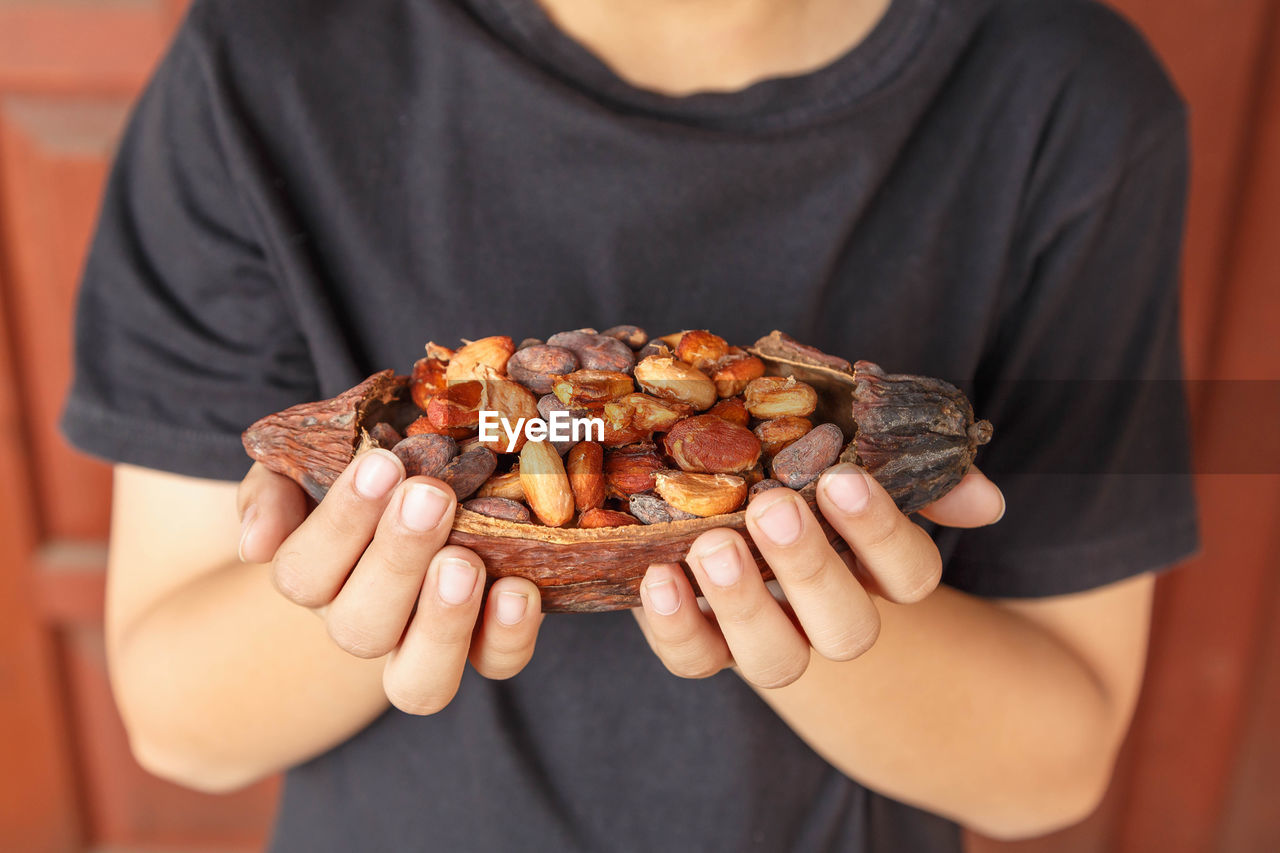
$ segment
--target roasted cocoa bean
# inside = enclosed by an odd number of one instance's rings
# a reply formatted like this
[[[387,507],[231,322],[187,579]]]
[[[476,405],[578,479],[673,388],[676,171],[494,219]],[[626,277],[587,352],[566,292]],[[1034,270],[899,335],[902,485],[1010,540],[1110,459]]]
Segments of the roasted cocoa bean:
[[[457,500],[462,501],[469,497],[494,473],[497,463],[497,456],[486,447],[476,447],[456,457],[446,464],[438,477],[453,489]]]
[[[426,476],[439,478],[448,463],[460,454],[456,440],[448,436],[428,433],[408,436],[394,445],[391,450],[403,463],[407,476]]]
[[[812,429],[812,422],[806,417],[787,416],[764,421],[757,425],[753,431],[762,444],[762,453],[766,459],[770,459],[782,449],[801,438]]]
[[[467,509],[487,516],[517,523],[529,523],[532,519],[531,513],[528,507],[514,500],[501,497],[490,496],[473,498],[464,502],[462,506]]]
[[[686,520],[698,517],[691,513],[677,509],[656,495],[640,493],[630,495],[629,502],[630,513],[646,525],[669,522],[675,520]]]
[[[585,441],[577,444],[567,453],[565,465],[573,495],[576,509],[580,512],[603,506],[606,494],[605,481],[603,466],[605,452],[599,443]]]
[[[655,484],[654,473],[667,467],[663,460],[659,457],[653,444],[644,442],[606,450],[604,468],[607,495],[626,500],[633,494],[652,490]]]
[[[761,442],[752,431],[711,414],[705,414],[680,420],[666,434],[663,441],[665,451],[681,470],[692,472],[707,473],[741,473],[757,465],[761,452]]]
[[[573,352],[577,357],[582,369],[604,371],[629,374],[635,365],[635,355],[627,344],[617,339],[606,335],[589,333],[582,331],[560,332],[547,339],[547,345],[565,348]]]
[[[827,468],[835,464],[845,440],[838,426],[831,424],[821,424],[811,430],[801,438],[783,449],[772,459],[771,470],[773,477],[792,489],[798,489],[813,481]]]
[[[776,488],[782,488],[786,486],[783,483],[773,478],[766,478],[750,486],[748,493],[748,501],[761,492]]]
[[[580,514],[578,528],[587,529],[639,525],[641,522],[630,514],[624,512],[596,507],[588,509]]]
[[[507,374],[513,379],[539,395],[550,393],[557,375],[569,374],[579,368],[578,357],[571,351],[558,346],[534,345],[519,350],[511,356],[506,365]]]
[[[649,340],[647,332],[643,328],[632,325],[618,325],[605,330],[600,334],[618,339],[629,346],[633,350],[637,350],[645,346]]]
[[[380,422],[373,425],[368,431],[370,440],[379,447],[390,450],[404,438],[390,423]]]

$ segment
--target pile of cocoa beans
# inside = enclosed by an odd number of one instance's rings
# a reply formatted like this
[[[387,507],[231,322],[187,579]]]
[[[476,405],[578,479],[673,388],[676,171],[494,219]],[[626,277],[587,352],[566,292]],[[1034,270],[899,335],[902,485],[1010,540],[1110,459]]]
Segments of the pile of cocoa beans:
[[[812,422],[819,396],[813,387],[790,376],[767,376],[761,359],[708,330],[692,330],[652,339],[637,326],[617,326],[602,332],[584,328],[515,344],[509,336],[495,336],[467,342],[455,350],[429,342],[426,356],[415,362],[409,391],[421,414],[400,433],[386,422],[372,425],[366,441],[391,450],[404,462],[408,474],[434,476],[448,483],[465,509],[511,522],[589,528],[658,523],[735,512],[759,491],[780,486],[801,489],[838,460],[845,440],[837,424]],[[550,441],[498,433],[498,439],[480,432],[480,412],[495,411],[514,425],[520,418],[550,421],[554,412],[604,420],[601,441]]]

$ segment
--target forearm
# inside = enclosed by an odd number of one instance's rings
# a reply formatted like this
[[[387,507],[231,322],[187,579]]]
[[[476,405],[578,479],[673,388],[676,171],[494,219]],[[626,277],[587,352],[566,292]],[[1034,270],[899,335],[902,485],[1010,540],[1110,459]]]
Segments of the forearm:
[[[833,662],[814,654],[806,674],[788,687],[758,692],[802,738],[840,770],[878,792],[948,816],[975,829],[999,836],[1038,834],[1078,820],[1091,810],[1109,775],[1115,751],[1131,711],[1127,697],[1109,697],[1082,658],[1039,625],[996,605],[941,586],[929,599],[913,605],[896,605],[878,599],[882,632],[871,650],[853,661]]]
[[[382,660],[360,660],[340,650],[328,637],[322,619],[282,598],[271,585],[266,565],[236,564],[207,573],[174,591],[124,626],[110,649],[113,687],[136,755],[152,771],[192,787],[221,790],[238,787],[323,752],[368,725],[388,704],[381,684]]]

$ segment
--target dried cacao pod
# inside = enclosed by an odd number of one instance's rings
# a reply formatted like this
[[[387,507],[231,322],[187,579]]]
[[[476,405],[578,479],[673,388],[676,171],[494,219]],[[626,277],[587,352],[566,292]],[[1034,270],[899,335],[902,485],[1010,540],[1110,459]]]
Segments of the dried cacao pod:
[[[847,442],[840,458],[861,465],[882,484],[905,513],[917,510],[948,492],[968,470],[978,446],[990,440],[991,424],[974,420],[971,405],[958,389],[937,379],[889,374],[869,362],[852,363],[799,343],[775,331],[745,351],[763,361],[766,376],[793,377],[818,391],[813,424],[834,424]],[[694,539],[705,530],[724,526],[746,532],[743,510],[697,519],[671,513],[672,521],[659,520],[667,513],[660,498],[633,493],[631,516],[642,506],[645,524],[596,527],[556,527],[510,521],[459,507],[449,542],[473,549],[485,562],[491,579],[512,574],[529,578],[541,588],[544,611],[604,611],[637,606],[640,581],[650,563],[682,561]],[[386,423],[401,433],[422,414],[412,400],[408,380],[387,369],[330,400],[300,405],[262,419],[243,434],[247,452],[267,467],[296,480],[318,501],[357,453],[376,445],[369,433],[375,423]],[[823,530],[837,551],[848,547],[817,512]],[[814,507],[816,480],[798,491]],[[747,536],[747,541],[765,578],[773,576]],[[655,339],[678,348],[682,334]],[[623,520],[601,512],[591,518]],[[774,486],[772,478],[757,485]]]

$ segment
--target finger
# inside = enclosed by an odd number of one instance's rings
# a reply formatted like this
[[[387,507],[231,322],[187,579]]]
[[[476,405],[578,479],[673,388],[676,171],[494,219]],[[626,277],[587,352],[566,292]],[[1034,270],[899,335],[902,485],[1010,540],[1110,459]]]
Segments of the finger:
[[[530,580],[517,577],[504,577],[494,582],[487,594],[480,628],[471,642],[470,661],[477,672],[490,679],[505,679],[514,676],[526,666],[533,654],[537,635],[542,619],[539,590]]]
[[[844,463],[827,470],[820,479],[817,493],[818,505],[827,520],[852,548],[876,592],[893,602],[908,603],[919,601],[933,591],[941,576],[941,556],[929,535],[900,511],[886,492],[874,479],[852,464]]]
[[[809,644],[768,590],[744,539],[736,531],[718,528],[703,533],[693,542],[688,561],[702,592],[713,612],[732,656],[744,678],[758,687],[769,688],[785,686],[800,677],[808,666]]]
[[[777,488],[760,494],[748,507],[746,515],[747,529],[773,572],[813,648],[825,657],[834,660],[851,660],[873,646],[879,631],[879,615],[869,595],[838,553],[832,548],[817,519],[804,501],[791,489]]]
[[[684,678],[704,678],[713,675],[734,663],[725,639],[700,611],[691,585],[677,564],[671,563],[653,564],[648,568],[640,589],[642,607],[637,617],[651,648],[671,673]]]
[[[237,494],[237,506],[241,519],[241,531],[238,554],[241,562],[264,563],[271,561],[279,545],[305,520],[308,510],[306,496],[300,486],[290,479],[267,468],[256,461],[240,484]]]
[[[976,468],[971,467],[958,484],[941,498],[920,510],[920,514],[936,523],[951,527],[970,528],[995,524],[1003,517],[1006,506],[1003,494],[997,486]]]
[[[374,537],[326,611],[326,622],[331,637],[341,648],[358,657],[371,658],[385,655],[398,643],[420,592],[431,558],[444,544],[450,532],[455,508],[454,496],[450,487],[442,481],[425,477],[415,477],[407,480],[397,488],[379,521]]]
[[[466,664],[483,592],[484,565],[475,553],[457,546],[444,546],[432,559],[417,602],[417,609],[410,621],[400,644],[388,655],[383,678],[385,693],[394,706],[409,714],[433,714],[444,708],[455,695]]]
[[[281,544],[275,555],[272,576],[276,587],[290,600],[307,607],[319,607],[332,601],[371,539],[393,489],[404,477],[404,466],[395,455],[385,449],[374,449],[361,454],[338,478],[318,506]]]

